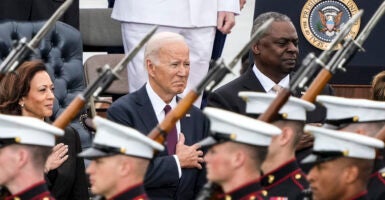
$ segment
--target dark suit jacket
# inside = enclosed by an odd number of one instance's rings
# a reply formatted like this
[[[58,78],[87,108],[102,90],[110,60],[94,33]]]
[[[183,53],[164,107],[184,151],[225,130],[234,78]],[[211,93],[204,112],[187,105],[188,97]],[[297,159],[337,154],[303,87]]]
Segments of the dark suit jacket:
[[[61,5],[65,0],[0,0],[0,20],[6,19],[20,21],[32,21],[47,20]],[[74,0],[70,6],[60,19],[62,21],[78,29],[79,29],[79,0]]]
[[[152,161],[147,172],[145,179],[145,187],[150,199],[194,199],[195,196],[206,181],[205,176],[205,171],[196,169],[182,169],[182,176],[179,180],[176,161],[173,156],[167,155],[167,149],[159,154]],[[121,97],[113,103],[107,112],[107,118],[118,123],[132,127],[147,135],[158,123],[157,119],[149,98],[147,94],[145,86],[144,86],[136,92]],[[181,127],[181,131],[185,136],[186,139],[185,144],[190,146],[207,136],[209,128],[208,120],[199,109],[193,106],[189,111],[190,116],[180,119]]]
[[[245,91],[266,92],[258,79],[250,67],[244,74],[223,86],[219,88],[213,92],[208,96],[208,106],[220,108],[238,113],[252,117],[252,115],[246,114],[246,105],[245,101],[238,96],[238,92]],[[326,115],[326,109],[322,106],[316,103],[315,102],[316,108],[314,111],[307,113],[307,123],[318,123],[323,121]],[[323,89],[322,94],[333,94],[332,90],[329,85]],[[301,95],[301,91],[297,91],[296,94],[292,94],[293,96],[300,97]]]

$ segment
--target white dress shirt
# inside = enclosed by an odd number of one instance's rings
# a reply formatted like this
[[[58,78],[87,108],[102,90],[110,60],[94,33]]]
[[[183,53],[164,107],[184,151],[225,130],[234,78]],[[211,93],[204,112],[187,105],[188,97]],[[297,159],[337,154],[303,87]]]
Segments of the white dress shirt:
[[[276,91],[273,90],[273,87],[277,84],[264,74],[254,65],[253,67],[253,71],[256,76],[260,82],[266,93],[276,94]],[[289,74],[283,78],[278,84],[280,86],[285,88],[289,88],[290,86],[290,78]]]
[[[158,121],[158,123],[162,122],[165,117],[164,107],[167,105],[155,92],[152,88],[149,83],[146,83],[146,90],[155,113]],[[182,173],[179,160],[177,156],[178,155],[173,155],[176,161],[178,168],[178,172],[179,178],[181,177]],[[175,108],[177,104],[176,100],[176,96],[174,96],[174,97],[168,105],[170,105],[173,110]],[[176,124],[177,133],[178,133],[180,133],[181,129],[180,122],[179,119]],[[178,135],[178,141],[179,139],[179,134]]]

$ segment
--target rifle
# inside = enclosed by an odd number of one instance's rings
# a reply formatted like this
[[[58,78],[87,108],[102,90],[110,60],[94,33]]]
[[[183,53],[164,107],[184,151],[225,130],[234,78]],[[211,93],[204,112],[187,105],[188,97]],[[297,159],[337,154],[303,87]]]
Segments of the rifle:
[[[47,21],[37,34],[33,37],[29,43],[27,43],[27,38],[25,37],[21,38],[12,50],[0,65],[0,81],[6,73],[16,70],[28,56],[32,53],[34,53],[34,49],[38,47],[39,43],[52,28],[58,20],[61,17],[71,4],[74,0],[66,0],[55,12]]]
[[[64,129],[70,122],[78,113],[93,95],[95,97],[97,96],[106,89],[107,89],[114,80],[119,79],[119,74],[127,64],[139,51],[155,32],[158,26],[155,26],[140,42],[137,46],[133,49],[115,66],[113,70],[107,65],[104,66],[99,77],[90,85],[85,89],[85,91],[77,95],[67,107],[53,123],[53,125],[59,128]]]
[[[182,101],[188,98],[195,98],[190,100],[186,100],[192,103],[186,106],[180,102],[174,110],[182,110],[176,114],[181,114],[180,116],[174,115],[169,115],[173,110],[164,118],[170,118],[167,123],[173,123],[175,124],[178,119],[177,117],[181,118],[185,114],[192,104],[202,92],[204,90],[210,92],[223,78],[230,71],[246,52],[249,48],[253,42],[260,38],[265,33],[267,29],[274,20],[275,19],[270,18],[257,29],[249,41],[241,50],[230,63],[228,67],[224,64],[222,59],[219,59],[214,63],[215,65],[206,77],[200,83],[195,90],[191,90],[186,97],[181,100]],[[218,199],[218,195],[223,193],[221,186],[215,183],[208,181],[203,187],[197,196],[196,200],[201,200]],[[171,128],[166,124],[162,125],[165,120],[152,130],[149,134],[154,134],[150,137],[155,137],[155,141],[156,140],[163,143],[164,139],[164,134],[168,134],[161,128]]]
[[[160,143],[160,144],[164,144],[165,136],[171,129],[175,125],[177,121],[183,117],[191,107],[195,101],[203,91],[210,92],[231,70],[248,50],[252,43],[263,35],[268,27],[272,23],[273,19],[269,19],[257,29],[248,42],[244,46],[238,54],[237,54],[227,67],[222,58],[217,59],[213,64],[212,68],[199,84],[193,89],[182,99],[178,103],[176,107],[167,114],[162,122],[152,129],[152,130],[148,135],[148,137]]]
[[[333,74],[338,70],[343,71],[347,71],[344,67],[354,56],[356,52],[360,50],[364,51],[362,45],[365,41],[372,30],[384,13],[385,11],[385,2],[383,2],[373,15],[372,17],[361,32],[358,37],[354,40],[350,38],[346,41],[344,43],[341,49],[337,51],[337,52],[326,66],[321,71],[313,81],[309,88],[306,92],[302,97],[302,99],[310,102],[314,102],[316,97],[321,91],[325,87],[326,83],[330,80]]]
[[[269,122],[273,121],[278,118],[278,112],[287,101],[289,98],[291,93],[295,93],[299,89],[304,89],[312,76],[318,71],[319,67],[324,66],[330,59],[331,55],[334,50],[342,41],[348,34],[351,28],[356,21],[360,18],[364,11],[361,10],[350,19],[348,21],[342,29],[336,36],[329,45],[327,49],[323,51],[319,57],[315,57],[314,53],[310,53],[306,56],[294,77],[290,88],[282,88],[278,93],[275,99],[271,103],[267,110],[258,117],[257,119],[265,122]]]

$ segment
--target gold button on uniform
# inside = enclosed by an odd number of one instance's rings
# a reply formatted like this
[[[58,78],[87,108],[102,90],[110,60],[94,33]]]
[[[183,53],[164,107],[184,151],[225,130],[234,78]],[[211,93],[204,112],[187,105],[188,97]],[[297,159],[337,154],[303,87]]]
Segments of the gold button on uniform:
[[[269,175],[268,178],[268,183],[271,184],[273,183],[275,178],[274,175]]]
[[[267,190],[262,190],[262,192],[261,192],[263,196],[267,196],[268,194]]]
[[[249,200],[255,200],[257,198],[253,195],[249,197]]]
[[[381,175],[384,179],[385,177],[385,172],[382,172]]]
[[[295,175],[295,179],[297,179],[297,180],[301,179],[302,175],[301,177],[301,174],[297,174]]]
[[[227,195],[225,196],[225,200],[231,200],[232,199],[231,196]]]

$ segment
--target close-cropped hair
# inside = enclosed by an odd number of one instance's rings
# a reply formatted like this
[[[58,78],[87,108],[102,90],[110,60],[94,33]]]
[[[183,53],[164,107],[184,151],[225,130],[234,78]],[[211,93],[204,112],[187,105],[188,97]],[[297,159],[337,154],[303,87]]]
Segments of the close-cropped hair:
[[[293,140],[292,146],[295,148],[298,144],[301,138],[302,134],[304,134],[303,128],[305,124],[306,123],[302,121],[290,120],[279,120],[273,123],[279,127],[283,127],[287,126],[291,128],[295,133]]]
[[[254,162],[255,166],[259,169],[261,164],[265,161],[267,155],[268,149],[267,147],[261,146],[254,146],[246,144],[241,144],[246,151],[247,149],[248,154],[253,162]]]
[[[35,145],[15,144],[13,144],[8,147],[12,148],[15,152],[18,149],[24,149],[29,152],[29,153],[31,157],[30,161],[36,170],[37,169],[44,169],[45,163],[48,157],[52,150],[52,147]]]
[[[359,175],[358,173],[358,178],[365,187],[368,184],[372,171],[374,165],[374,161],[372,160],[367,159],[351,158],[347,158],[346,161],[345,160],[347,166],[356,166],[358,169]]]
[[[279,22],[283,21],[292,22],[290,18],[287,15],[276,12],[268,12],[260,14],[255,20],[254,20],[252,29],[251,34],[252,36],[258,28],[264,23],[271,18],[273,18],[275,22]],[[268,32],[267,30],[266,32]]]
[[[4,114],[17,115],[21,115],[21,106],[19,105],[19,101],[22,97],[27,96],[30,90],[30,85],[31,81],[36,74],[38,72],[42,71],[46,71],[46,68],[43,62],[39,61],[26,61],[15,71],[6,74],[0,82],[0,113]]]

